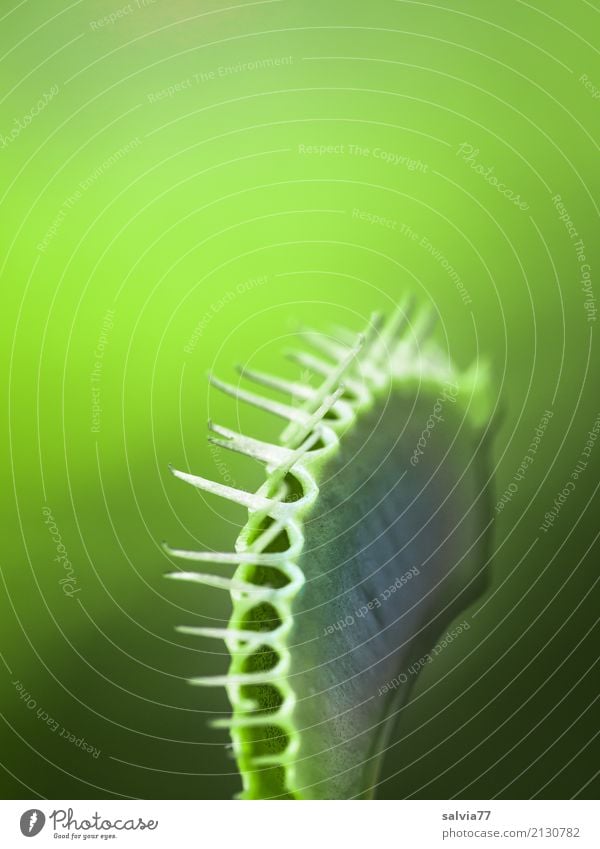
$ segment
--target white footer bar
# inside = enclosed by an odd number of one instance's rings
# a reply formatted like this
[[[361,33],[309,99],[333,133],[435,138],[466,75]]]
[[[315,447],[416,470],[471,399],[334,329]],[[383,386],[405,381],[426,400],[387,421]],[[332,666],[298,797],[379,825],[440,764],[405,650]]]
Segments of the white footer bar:
[[[168,849],[237,849],[263,849],[270,846],[281,846],[285,849],[314,849],[322,847],[374,849],[376,843],[384,841],[392,847],[416,849],[439,847],[553,847],[571,847],[575,849],[598,849],[600,842],[599,806],[597,802],[581,800],[487,801],[317,801],[311,802],[171,801],[167,800],[139,801],[73,800],[67,801],[12,800],[0,802],[0,843],[2,847],[92,845],[164,847]]]

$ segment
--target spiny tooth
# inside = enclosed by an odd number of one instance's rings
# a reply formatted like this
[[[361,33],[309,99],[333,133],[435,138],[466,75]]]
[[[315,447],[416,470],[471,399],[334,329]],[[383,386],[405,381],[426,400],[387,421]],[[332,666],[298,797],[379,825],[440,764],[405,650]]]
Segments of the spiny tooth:
[[[189,572],[174,572],[170,573],[166,573],[165,577],[175,580],[187,581],[194,582],[231,592],[241,592],[254,595],[261,598],[270,598],[277,594],[277,591],[270,587],[261,586],[247,582],[226,578],[220,576],[207,573]]]
[[[284,515],[289,512],[289,506],[278,501],[243,490],[237,489],[202,477],[179,471],[170,465],[170,469],[174,476],[190,484],[195,487],[239,504],[250,510],[264,510],[275,515]]]
[[[331,410],[344,393],[344,385],[339,385],[332,394],[324,398],[321,404],[310,416],[304,426],[308,428],[308,432],[319,422],[324,418],[327,413]]]
[[[328,376],[335,370],[335,365],[327,362],[311,353],[290,349],[284,352],[286,357],[304,367],[323,375]]]
[[[273,464],[277,460],[281,461],[283,458],[277,451],[273,450],[274,446],[268,450],[262,450],[258,447],[249,445],[247,441],[222,439],[211,436],[206,437],[210,443],[220,448],[235,452],[267,464]]]
[[[296,450],[291,452],[287,460],[271,472],[266,485],[270,489],[274,486],[279,486],[287,475],[298,461],[320,438],[320,434],[317,430],[310,433],[308,436]]]
[[[311,328],[302,328],[301,333],[312,345],[334,359],[339,363],[344,363],[344,370],[348,365],[347,358],[350,363],[365,342],[369,343],[381,325],[383,318],[381,313],[376,312],[371,314],[369,322],[365,330],[359,334],[352,334],[351,341],[341,343]],[[353,353],[349,355],[348,346],[352,348]],[[345,339],[349,337],[344,333]]]
[[[328,394],[338,385],[340,380],[346,371],[351,365],[363,346],[365,341],[365,336],[360,333],[357,337],[353,346],[344,356],[337,367],[328,375],[314,396],[311,400],[312,409],[315,409]],[[305,408],[308,412],[313,410]]]
[[[344,392],[344,385],[338,387],[334,393],[325,399],[319,408],[303,423],[293,428],[287,428],[282,435],[282,440],[287,442],[291,445],[301,442],[325,416],[330,409],[334,406]]]
[[[380,312],[373,312],[367,325],[363,331],[359,334],[341,325],[333,325],[332,330],[341,342],[348,347],[352,347],[356,344],[357,336],[360,335],[364,336],[366,344],[370,345],[374,336],[376,336],[378,330],[383,323],[383,314]],[[318,331],[310,331],[315,333]]]
[[[290,381],[261,372],[239,367],[240,374],[244,377],[254,382],[276,390],[301,400],[309,400],[314,396],[315,392],[313,388],[297,382]]]
[[[300,332],[303,337],[311,345],[329,356],[337,362],[344,358],[348,351],[347,346],[341,344],[319,332],[310,328],[303,328]]]
[[[264,636],[265,632],[237,630],[230,628],[204,627],[188,626],[176,626],[176,632],[192,635],[224,640],[235,639],[242,641],[253,642],[259,642],[264,641]],[[266,632],[267,636],[273,632]]]
[[[257,539],[253,542],[251,551],[257,552],[257,564],[260,565],[260,558],[266,556],[274,557],[279,555],[278,566],[284,556],[287,556],[287,552],[281,552],[264,555],[260,554],[280,533],[287,530],[287,520],[276,520],[267,529],[262,531]]]
[[[399,340],[392,353],[392,371],[397,375],[415,374],[421,375],[427,372],[427,365],[424,355],[424,346],[435,325],[437,318],[432,308],[426,307],[421,310],[412,324],[406,331],[404,337]]]
[[[168,544],[163,543],[163,548],[169,556],[199,562],[206,562],[236,565],[244,563],[259,565],[278,565],[285,556],[287,552],[267,553],[235,552],[211,552],[187,550],[171,548]]]
[[[412,325],[409,329],[407,334],[407,338],[413,345],[417,346],[421,345],[432,332],[437,321],[437,317],[432,307],[426,306],[421,309]]]
[[[281,765],[284,760],[285,760],[286,756],[287,748],[282,754],[278,755],[263,755],[253,758],[252,762],[253,766],[258,766]]]
[[[216,687],[236,685],[267,683],[273,681],[281,680],[283,672],[276,667],[275,669],[261,672],[232,674],[209,676],[202,676],[188,679],[190,684],[201,686]]]
[[[339,338],[345,345],[352,346],[355,342],[356,338],[356,334],[350,330],[346,327],[342,325],[333,324],[332,329],[338,339]]]
[[[380,311],[376,311],[371,313],[369,321],[363,333],[367,341],[368,345],[372,344],[373,339],[377,338],[378,333],[380,333],[385,322],[385,315]]]
[[[401,326],[406,322],[414,304],[414,298],[410,295],[405,295],[396,307],[389,318],[385,323],[380,333],[373,341],[367,358],[377,366],[382,365],[385,369],[385,364],[390,360],[392,351],[397,340],[396,337]]]
[[[263,713],[257,713],[257,709],[251,711],[246,715],[217,718],[208,722],[209,726],[216,729],[225,729],[248,726],[273,725],[285,728],[286,723],[289,722],[289,717],[291,710],[291,706],[286,706],[285,703],[276,711],[270,712],[267,716]]]
[[[214,729],[229,729],[247,727],[259,726],[263,725],[267,726],[277,722],[280,717],[279,711],[276,713],[269,713],[267,717],[263,714],[255,716],[223,718],[214,719],[207,722],[208,726]]]
[[[306,352],[290,350],[286,354],[287,357],[301,366],[326,376],[331,375],[335,370],[336,366],[325,362],[312,354]],[[347,388],[356,398],[361,403],[365,402],[370,398],[370,394],[363,382],[361,382],[350,376],[344,376],[344,383]],[[360,361],[358,367],[359,371],[361,367]]]
[[[210,382],[217,388],[225,393],[230,395],[238,400],[243,401],[287,420],[301,422],[305,420],[306,416],[299,408],[273,401],[257,394],[247,391],[226,383],[214,377],[210,377]]]
[[[224,448],[235,451],[262,461],[266,463],[277,464],[285,461],[291,453],[289,449],[275,444],[257,440],[216,424],[209,420],[208,426],[210,430],[223,436],[225,440],[219,440],[209,437],[209,441]]]

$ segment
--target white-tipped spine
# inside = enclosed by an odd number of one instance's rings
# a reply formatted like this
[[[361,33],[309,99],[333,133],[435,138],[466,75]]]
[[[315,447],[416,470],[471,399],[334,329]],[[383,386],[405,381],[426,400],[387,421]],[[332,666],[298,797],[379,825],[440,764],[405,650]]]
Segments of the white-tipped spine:
[[[306,421],[306,416],[299,408],[280,403],[232,385],[211,376],[210,379],[211,384],[221,391],[233,397],[237,400],[247,403],[260,409],[264,410],[289,421],[300,422]]]
[[[231,593],[242,593],[247,595],[254,599],[270,599],[277,595],[277,590],[267,586],[262,586],[248,582],[241,581],[234,578],[227,578],[210,573],[186,572],[182,571],[178,572],[166,573],[165,577],[175,580],[198,583],[207,586],[225,590]]]
[[[216,482],[206,478],[181,471],[171,467],[171,471],[174,476],[199,489],[231,501],[245,507],[250,511],[267,510],[276,515],[282,516],[289,512],[289,506],[275,499],[267,498],[261,495],[238,489]]]
[[[270,388],[297,399],[303,401],[309,400],[315,396],[315,389],[296,382],[290,381],[267,374],[263,372],[252,370],[245,368],[240,368],[240,372],[241,376],[257,384]]]

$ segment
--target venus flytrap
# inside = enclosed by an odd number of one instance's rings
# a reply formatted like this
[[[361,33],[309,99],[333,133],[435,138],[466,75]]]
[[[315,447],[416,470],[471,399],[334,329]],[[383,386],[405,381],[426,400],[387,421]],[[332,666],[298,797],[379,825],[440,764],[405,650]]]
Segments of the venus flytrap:
[[[211,444],[248,456],[264,465],[267,479],[254,493],[172,469],[174,475],[195,487],[239,504],[248,509],[248,520],[231,552],[201,552],[164,547],[169,555],[192,564],[211,563],[218,567],[235,567],[232,575],[187,571],[169,573],[173,579],[222,588],[230,593],[234,609],[227,628],[179,626],[180,633],[224,641],[232,657],[227,674],[192,678],[192,685],[227,687],[233,715],[213,722],[214,727],[229,729],[243,785],[242,799],[366,798],[372,795],[395,717],[406,702],[416,675],[409,672],[459,613],[483,591],[490,510],[486,490],[487,427],[491,411],[487,374],[479,366],[460,374],[431,339],[432,313],[424,309],[409,322],[412,306],[406,299],[386,322],[375,316],[364,335],[337,328],[334,339],[306,328],[302,335],[313,351],[290,351],[287,356],[323,380],[318,388],[244,368],[241,377],[293,400],[291,405],[212,378],[215,388],[283,419],[287,423],[278,443],[270,443],[209,422]],[[414,468],[408,461],[436,400],[446,386],[453,386],[453,399]],[[412,577],[386,598],[386,590],[409,572]],[[327,627],[353,616],[352,628]],[[391,679],[402,683],[380,694]]]

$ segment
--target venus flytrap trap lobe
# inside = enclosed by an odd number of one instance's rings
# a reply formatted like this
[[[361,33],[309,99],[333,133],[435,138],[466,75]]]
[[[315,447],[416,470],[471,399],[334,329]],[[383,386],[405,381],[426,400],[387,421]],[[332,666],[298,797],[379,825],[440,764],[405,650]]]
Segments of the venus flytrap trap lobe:
[[[486,489],[488,427],[491,407],[487,374],[481,367],[460,374],[431,338],[432,312],[424,309],[409,323],[411,306],[406,299],[384,324],[376,317],[366,333],[357,337],[345,330],[335,330],[338,341],[306,329],[302,335],[316,353],[290,351],[291,359],[324,379],[318,388],[243,369],[242,377],[293,398],[295,406],[212,379],[217,389],[284,419],[288,423],[278,443],[268,443],[209,422],[211,443],[258,460],[266,467],[266,481],[253,493],[172,469],[174,475],[200,489],[246,506],[249,515],[232,552],[200,552],[164,547],[169,555],[191,562],[237,567],[231,577],[193,571],[170,572],[170,577],[230,591],[234,611],[226,628],[180,626],[180,633],[224,640],[232,658],[227,674],[190,679],[193,685],[227,687],[233,716],[214,721],[212,726],[229,729],[243,785],[241,799],[370,798],[396,716],[406,702],[416,675],[402,674],[429,650],[450,622],[483,591],[490,510]],[[442,386],[455,386],[455,402],[431,438],[416,468],[407,462]],[[325,630],[350,612],[362,608],[411,568],[415,576],[391,600],[371,611],[350,629]],[[389,681],[406,679],[406,683],[378,696]]]

